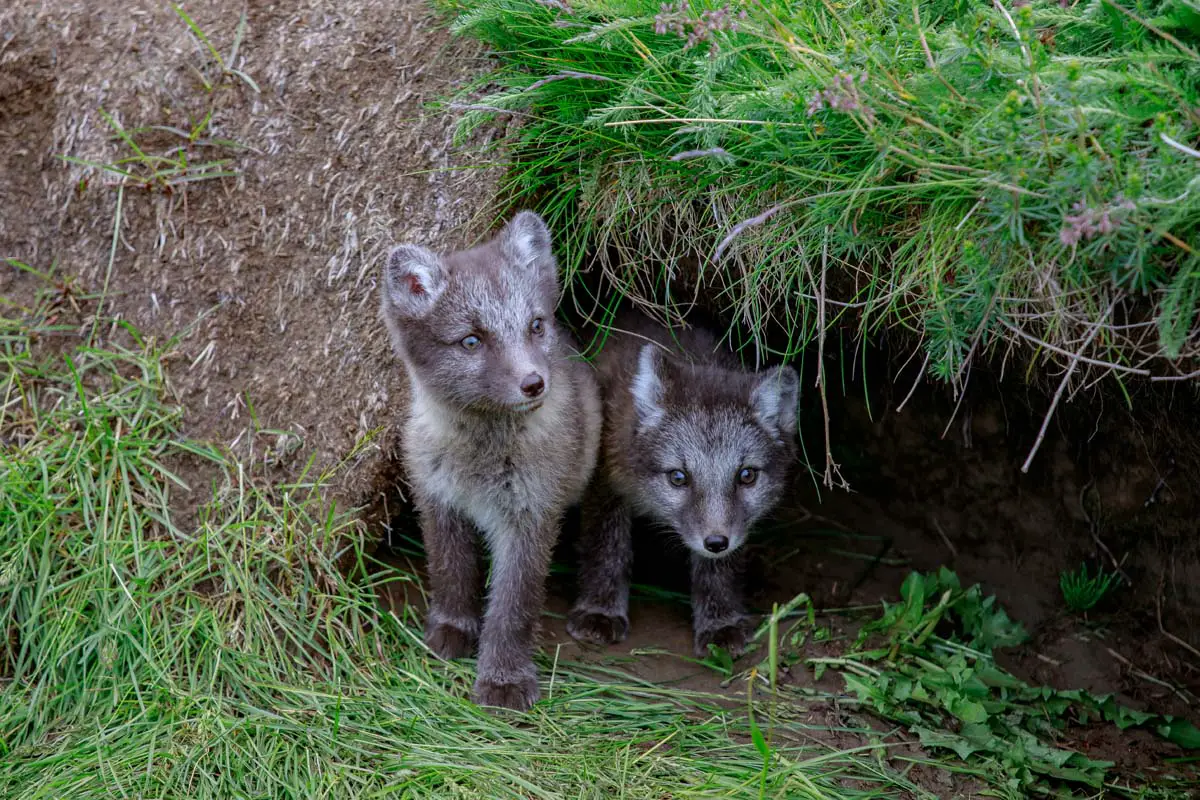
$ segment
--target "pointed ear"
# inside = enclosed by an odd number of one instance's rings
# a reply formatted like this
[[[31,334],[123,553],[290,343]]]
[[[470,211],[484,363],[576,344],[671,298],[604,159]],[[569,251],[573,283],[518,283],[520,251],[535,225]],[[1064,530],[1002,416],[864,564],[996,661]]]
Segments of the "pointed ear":
[[[791,366],[781,366],[758,374],[754,388],[751,392],[750,402],[757,418],[764,427],[782,439],[791,438],[797,431],[797,410],[799,390],[799,377]]]
[[[401,245],[390,251],[384,271],[384,291],[387,305],[396,314],[404,317],[415,318],[423,316],[430,311],[446,287],[447,279],[445,267],[440,257],[426,248],[414,245]]]
[[[557,273],[552,252],[551,233],[547,225],[539,215],[531,211],[520,211],[504,228],[499,235],[500,245],[503,253],[515,265],[546,270],[553,274]]]
[[[662,378],[664,359],[659,347],[654,344],[646,344],[639,350],[637,367],[630,388],[632,394],[638,430],[656,427],[666,415],[663,406],[664,386]]]

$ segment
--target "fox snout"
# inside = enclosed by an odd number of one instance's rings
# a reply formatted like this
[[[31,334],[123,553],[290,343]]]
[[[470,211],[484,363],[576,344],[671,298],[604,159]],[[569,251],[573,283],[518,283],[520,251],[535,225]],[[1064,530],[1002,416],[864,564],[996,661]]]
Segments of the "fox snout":
[[[685,542],[691,550],[702,556],[712,559],[719,559],[727,556],[738,550],[746,538],[744,530],[723,529],[711,529],[706,533],[699,534],[685,538]]]
[[[523,395],[527,398],[532,400],[540,397],[544,394],[545,388],[545,381],[543,377],[536,372],[531,372],[521,381],[520,388]]]
[[[532,410],[540,406],[547,396],[551,388],[550,365],[544,354],[534,348],[511,348],[503,362],[503,369],[497,372],[495,377],[501,379],[494,385],[498,391],[498,400],[519,411]]]
[[[703,542],[705,550],[713,554],[719,554],[728,549],[729,543],[729,538],[722,534],[711,534],[706,536]]]
[[[684,526],[679,529],[680,537],[688,549],[703,557],[711,559],[720,559],[728,556],[737,551],[744,543],[747,537],[745,528],[735,524],[722,525],[709,523],[709,525],[702,524],[690,529]]]

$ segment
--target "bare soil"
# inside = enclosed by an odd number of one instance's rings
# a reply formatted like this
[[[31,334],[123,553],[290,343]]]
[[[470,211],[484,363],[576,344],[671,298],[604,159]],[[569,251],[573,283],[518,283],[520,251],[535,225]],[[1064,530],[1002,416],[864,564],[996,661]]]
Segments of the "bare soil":
[[[0,6],[0,294],[20,313],[47,284],[4,258],[56,276],[60,301],[79,310],[65,319],[88,330],[103,290],[105,315],[115,314],[161,342],[175,335],[169,381],[186,410],[185,434],[222,444],[284,481],[346,461],[333,493],[340,502],[371,507],[365,518],[380,537],[417,534],[390,443],[407,392],[376,317],[376,274],[388,246],[404,239],[442,248],[462,247],[492,227],[497,167],[480,167],[483,137],[455,146],[451,118],[424,106],[465,85],[487,67],[485,56],[467,42],[449,40],[422,0],[188,1],[186,11],[225,60],[246,25],[228,66],[250,77],[224,72],[166,1],[103,4],[88,0],[16,0]],[[921,381],[903,409],[914,375],[885,352],[832,349],[828,368],[848,381],[831,398],[832,453],[855,492],[817,491],[817,481],[801,474],[776,523],[756,539],[752,596],[761,609],[805,590],[820,607],[845,607],[894,598],[908,569],[954,568],[965,583],[982,582],[1033,633],[1033,642],[1006,657],[1010,668],[1032,682],[1118,694],[1133,706],[1195,717],[1200,679],[1200,447],[1195,426],[1200,410],[1194,388],[1138,391],[1129,414],[1111,394],[1062,406],[1029,475],[1018,472],[1040,424],[1047,398],[978,369],[962,402]],[[614,660],[647,679],[712,688],[719,680],[691,661],[687,607],[636,596],[631,640],[604,652],[582,651],[551,616],[545,635],[566,657]],[[131,179],[60,157],[113,165],[134,153],[105,120],[103,110],[150,156],[186,157],[190,165],[223,158],[236,176],[163,186],[130,162]],[[1122,570],[1130,582],[1086,618],[1063,609],[1058,574],[1084,561]],[[1147,765],[1174,752],[1155,740],[1095,733],[1080,746]],[[824,427],[808,361],[805,448],[818,473],[823,467]],[[179,467],[202,499],[213,477],[197,463]],[[571,595],[570,577],[556,578],[550,612],[564,615]],[[639,561],[640,579],[661,585],[668,559]],[[814,725],[842,714],[835,707],[812,706]],[[863,353],[876,364],[863,388]]]
[[[27,305],[45,282],[5,263],[8,258],[56,275],[77,298],[107,290],[105,309],[161,340],[180,334],[169,376],[186,410],[186,433],[230,447],[240,456],[261,461],[286,480],[302,473],[312,452],[318,471],[356,454],[341,476],[341,500],[360,503],[378,478],[386,436],[355,447],[387,426],[405,391],[377,321],[376,269],[389,246],[403,239],[452,248],[487,230],[495,176],[470,151],[482,141],[454,146],[451,116],[427,113],[426,104],[458,89],[485,65],[478,51],[465,42],[451,42],[421,0],[188,1],[185,10],[225,61],[238,41],[243,8],[246,23],[230,67],[252,80],[225,73],[168,2],[97,3],[90,0],[15,0],[0,9],[0,293]],[[191,165],[225,158],[236,177],[177,184],[168,189],[60,158],[112,165],[134,154],[102,116],[109,114],[148,156],[173,156],[182,148]],[[78,299],[85,326],[97,303]],[[193,141],[163,128],[201,132]],[[204,484],[208,475],[184,469],[184,475]],[[141,177],[149,172],[140,164],[122,164]],[[120,183],[119,239],[113,243]]]

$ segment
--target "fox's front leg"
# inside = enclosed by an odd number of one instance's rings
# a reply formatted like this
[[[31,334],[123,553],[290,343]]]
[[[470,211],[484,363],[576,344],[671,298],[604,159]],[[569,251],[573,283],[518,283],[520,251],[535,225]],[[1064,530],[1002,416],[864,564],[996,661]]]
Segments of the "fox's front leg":
[[[481,579],[476,529],[468,520],[454,510],[433,503],[417,501],[432,592],[426,623],[426,644],[441,658],[451,659],[469,656],[473,651],[480,633],[479,602]]]
[[[557,525],[544,524],[516,527],[489,537],[492,559],[492,579],[481,637],[474,696],[479,705],[504,707],[522,711],[527,710],[540,697],[536,669],[532,659],[540,616],[544,604],[545,588],[553,545],[557,535]]]
[[[578,549],[578,592],[576,601],[568,617],[567,628],[569,634],[577,640],[599,644],[622,642],[629,632],[628,601],[632,563],[631,514],[627,506],[597,479],[597,484],[589,492],[583,507],[583,522]]]
[[[708,644],[714,644],[726,650],[735,658],[744,651],[747,639],[746,620],[741,593],[741,581],[744,564],[744,553],[739,551],[723,558],[714,559],[692,554],[691,562],[694,644],[695,652],[698,657],[708,656]]]

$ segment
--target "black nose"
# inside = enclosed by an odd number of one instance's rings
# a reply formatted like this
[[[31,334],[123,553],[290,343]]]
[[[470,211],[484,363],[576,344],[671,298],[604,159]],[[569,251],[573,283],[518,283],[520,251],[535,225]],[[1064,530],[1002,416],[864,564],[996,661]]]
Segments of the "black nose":
[[[545,385],[543,378],[538,373],[531,373],[522,380],[520,387],[522,392],[527,398],[534,399],[542,395]]]
[[[725,551],[728,546],[728,538],[723,535],[710,535],[705,537],[704,542],[704,546],[707,551],[714,553],[719,553]]]

